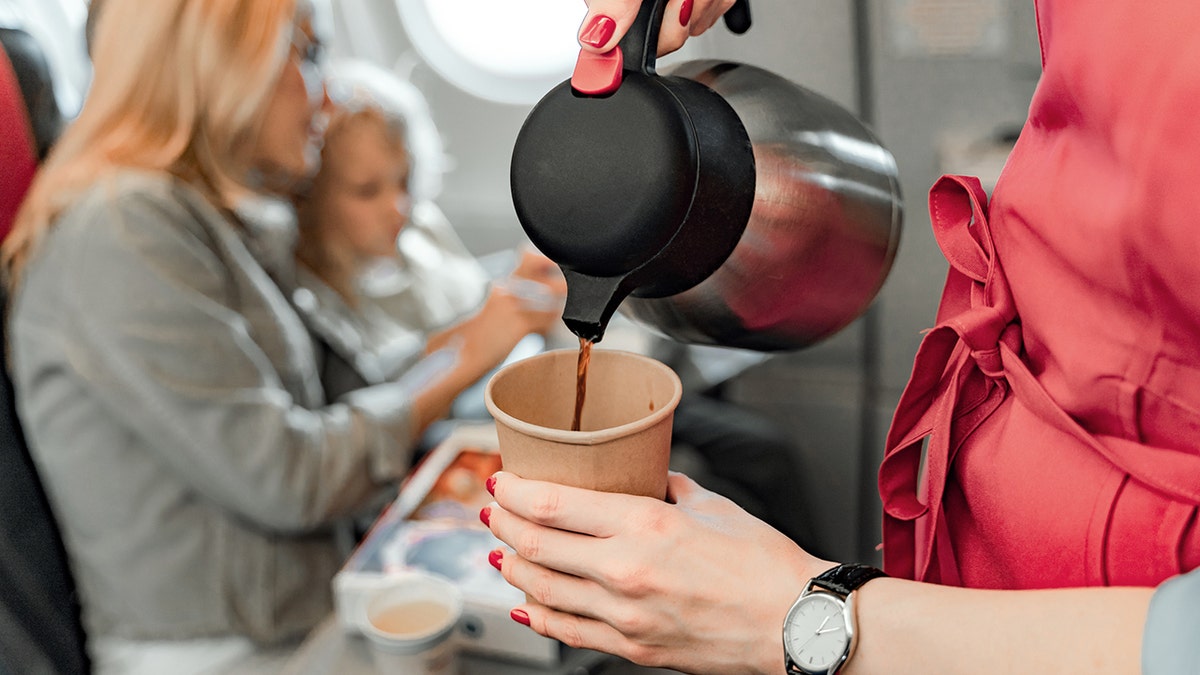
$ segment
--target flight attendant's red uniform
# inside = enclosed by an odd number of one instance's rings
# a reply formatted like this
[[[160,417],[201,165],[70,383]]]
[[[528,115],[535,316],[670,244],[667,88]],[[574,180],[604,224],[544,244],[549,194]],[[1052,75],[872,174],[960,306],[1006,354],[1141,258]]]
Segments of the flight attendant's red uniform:
[[[1103,585],[1151,585],[1200,565],[1200,237],[1200,5],[1192,0],[1096,2],[1043,0],[1037,8],[1044,69],[1023,130],[989,203],[975,179],[947,176],[937,183],[929,195],[932,224],[951,267],[936,326],[924,339],[890,433],[879,484],[884,499],[884,566],[894,575],[970,587],[1025,588]]]

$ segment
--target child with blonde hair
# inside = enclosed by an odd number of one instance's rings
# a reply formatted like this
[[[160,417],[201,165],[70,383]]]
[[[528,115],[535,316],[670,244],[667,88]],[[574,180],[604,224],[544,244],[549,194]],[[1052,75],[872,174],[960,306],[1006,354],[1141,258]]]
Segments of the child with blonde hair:
[[[360,78],[331,79],[331,92],[345,91],[344,99],[336,102],[324,139],[321,168],[298,204],[299,228],[295,300],[312,331],[325,343],[327,358],[351,363],[356,376],[347,381],[326,381],[326,390],[336,394],[369,384],[401,378],[419,387],[433,372],[451,376],[463,389],[445,391],[438,412],[444,416],[459,393],[503,361],[526,335],[547,333],[558,323],[566,284],[553,262],[531,251],[524,252],[511,280],[488,286],[487,277],[430,200],[414,205],[410,189],[416,166],[406,114],[379,88],[411,86],[382,71],[372,71],[375,79],[364,86]],[[383,300],[370,290],[369,275],[381,260],[391,262],[393,273],[406,277],[402,297]],[[452,273],[432,277],[418,270],[431,264],[455,267]],[[422,244],[406,248],[402,238],[413,234]]]

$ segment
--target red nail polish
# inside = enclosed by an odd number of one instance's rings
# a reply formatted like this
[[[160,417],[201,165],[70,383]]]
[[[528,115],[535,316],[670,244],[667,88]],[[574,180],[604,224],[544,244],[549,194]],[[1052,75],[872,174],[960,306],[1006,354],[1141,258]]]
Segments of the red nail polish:
[[[530,626],[530,619],[528,615],[525,611],[518,609],[513,609],[510,613],[510,618],[515,621],[526,626]]]
[[[616,26],[616,22],[610,17],[603,15],[597,15],[592,17],[581,33],[579,38],[583,43],[596,48],[601,48],[609,41],[615,32]]]
[[[494,496],[495,486],[496,482],[496,478],[494,475],[487,478],[485,482],[485,487],[488,493]]]
[[[693,0],[683,0],[682,5],[681,3],[679,18],[681,25],[688,26],[691,18],[693,7]]]
[[[498,570],[501,570],[503,557],[503,553],[499,548],[489,552],[488,561],[492,566]]]
[[[481,509],[479,513],[479,518],[484,525],[490,527],[490,507],[486,506]]]

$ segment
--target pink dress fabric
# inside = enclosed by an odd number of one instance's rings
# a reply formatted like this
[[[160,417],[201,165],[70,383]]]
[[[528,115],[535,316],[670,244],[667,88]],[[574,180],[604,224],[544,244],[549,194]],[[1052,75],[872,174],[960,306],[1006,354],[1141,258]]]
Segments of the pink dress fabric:
[[[1044,70],[1025,126],[989,203],[977,179],[946,175],[930,191],[930,211],[935,234],[951,266],[935,327],[926,335],[892,425],[879,481],[884,507],[884,567],[895,576],[983,588],[1033,588],[1108,585],[1152,585],[1200,565],[1200,530],[1196,523],[1200,494],[1200,109],[1200,3],[1190,0],[1087,2],[1061,0],[1037,5]]]

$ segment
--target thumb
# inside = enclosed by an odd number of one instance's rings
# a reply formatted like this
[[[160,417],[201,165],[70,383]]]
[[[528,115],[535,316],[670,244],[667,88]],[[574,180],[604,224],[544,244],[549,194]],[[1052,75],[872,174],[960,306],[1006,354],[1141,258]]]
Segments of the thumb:
[[[698,493],[706,492],[701,486],[688,476],[682,473],[670,471],[668,477],[667,501],[676,504],[682,503],[690,500],[695,497]]]
[[[615,46],[628,30],[636,17],[642,0],[589,0],[587,15],[582,23],[577,36],[581,46],[584,50],[600,53],[607,52]]]
[[[609,51],[616,46],[632,25],[642,4],[641,0],[588,0],[588,13],[581,26],[578,36],[579,43],[584,50],[601,53]],[[664,7],[657,48],[657,55],[661,56],[679,49],[688,38],[695,0],[667,0]]]

